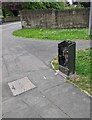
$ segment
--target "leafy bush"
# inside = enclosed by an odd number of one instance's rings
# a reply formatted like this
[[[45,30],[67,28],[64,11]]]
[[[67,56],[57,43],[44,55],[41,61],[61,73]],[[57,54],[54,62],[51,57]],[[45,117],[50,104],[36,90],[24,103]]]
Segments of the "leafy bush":
[[[22,3],[21,6],[22,4],[22,9],[49,9],[47,8],[54,9],[64,9],[64,3],[62,2],[28,2],[26,3]]]

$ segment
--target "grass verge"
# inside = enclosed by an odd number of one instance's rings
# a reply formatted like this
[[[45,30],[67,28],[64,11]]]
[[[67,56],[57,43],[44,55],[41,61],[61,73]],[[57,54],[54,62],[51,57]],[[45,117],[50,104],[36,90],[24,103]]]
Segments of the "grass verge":
[[[20,29],[13,32],[13,35],[16,36],[28,38],[32,38],[43,39],[60,40],[65,40],[63,39],[68,40],[84,40],[82,39],[86,40],[89,40],[90,38],[88,35],[88,29],[86,28],[81,28],[75,29],[77,28],[73,29],[58,29],[52,28],[54,29],[50,28],[23,28],[25,29]]]
[[[76,58],[76,77],[67,77],[66,82],[70,82],[73,83],[77,86],[83,90],[87,91],[91,96],[92,94],[92,89],[91,88],[92,84],[92,80],[90,80],[91,76],[90,78],[91,74],[92,69],[91,71],[92,62],[91,64],[92,58],[92,47],[91,49],[87,48],[89,49],[79,50],[77,51]],[[52,63],[54,66],[55,70],[58,70],[58,59],[56,56],[54,59],[53,57]]]

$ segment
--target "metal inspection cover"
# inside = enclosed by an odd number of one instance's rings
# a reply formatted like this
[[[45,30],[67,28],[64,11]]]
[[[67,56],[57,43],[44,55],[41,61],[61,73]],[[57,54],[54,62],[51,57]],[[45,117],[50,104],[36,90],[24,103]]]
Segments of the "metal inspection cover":
[[[18,95],[32,89],[36,87],[28,78],[29,77],[25,77],[21,79],[18,79],[18,80],[8,83],[9,86],[11,91],[12,91],[13,95],[14,96]]]

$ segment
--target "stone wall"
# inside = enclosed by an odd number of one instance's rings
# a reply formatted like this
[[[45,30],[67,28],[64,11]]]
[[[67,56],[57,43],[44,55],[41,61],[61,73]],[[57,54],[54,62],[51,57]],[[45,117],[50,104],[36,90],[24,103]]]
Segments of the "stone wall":
[[[11,16],[7,16],[9,17],[4,18],[4,22],[11,22],[20,21],[20,16],[16,17],[12,16],[14,17]]]
[[[51,28],[65,28],[80,27],[88,27],[89,17],[89,9],[77,9],[61,10],[42,10],[38,9],[40,10],[23,10],[20,12],[20,16],[22,25],[22,27],[26,28],[24,27],[44,27],[48,28],[46,27]]]

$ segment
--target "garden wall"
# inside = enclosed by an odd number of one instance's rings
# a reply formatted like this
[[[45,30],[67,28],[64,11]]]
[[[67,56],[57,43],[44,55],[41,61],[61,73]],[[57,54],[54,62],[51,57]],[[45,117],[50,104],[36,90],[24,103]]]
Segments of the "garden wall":
[[[22,25],[22,27],[26,28],[24,27],[44,27],[48,28],[46,27],[51,28],[65,28],[80,27],[88,27],[89,17],[89,9],[85,8],[87,9],[82,8],[84,9],[76,9],[60,10],[39,10],[41,9],[37,10],[23,10],[20,12],[20,16]]]
[[[12,16],[14,17],[11,16],[7,16],[9,17],[4,18],[4,22],[11,22],[20,21],[20,16],[16,17]]]

